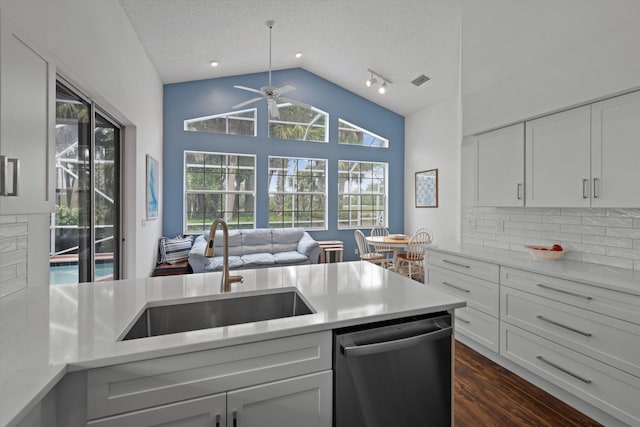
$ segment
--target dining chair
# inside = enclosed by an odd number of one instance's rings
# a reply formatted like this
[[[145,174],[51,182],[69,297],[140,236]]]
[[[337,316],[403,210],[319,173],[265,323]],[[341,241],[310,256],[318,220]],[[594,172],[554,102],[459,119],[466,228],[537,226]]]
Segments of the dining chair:
[[[391,247],[384,245],[379,245],[375,244],[377,245],[373,245],[376,253],[382,253],[385,257],[384,267],[389,268],[393,266],[393,257],[394,251]],[[371,237],[384,237],[389,235],[389,231],[387,227],[381,226],[374,226],[371,230]]]
[[[424,229],[418,231],[411,237],[404,253],[397,254],[395,262],[397,262],[396,272],[397,271],[409,277],[410,278],[415,279],[424,283],[424,266],[425,252],[427,245],[431,244],[432,240],[432,236],[428,230]]]
[[[354,234],[360,256],[360,259],[382,265],[385,260],[385,255],[376,252],[371,250],[369,245],[366,240],[364,233],[360,230],[355,230]]]

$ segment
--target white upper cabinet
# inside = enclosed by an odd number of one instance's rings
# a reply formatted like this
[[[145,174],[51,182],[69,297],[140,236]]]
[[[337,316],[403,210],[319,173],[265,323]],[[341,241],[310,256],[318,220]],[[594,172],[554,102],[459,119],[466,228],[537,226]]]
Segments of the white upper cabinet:
[[[43,50],[37,48],[20,33],[5,16],[0,14],[0,195],[0,214],[27,214],[52,212],[54,208],[54,160],[53,156],[55,120],[55,65]]]
[[[640,207],[640,91],[592,104],[591,134],[592,144],[591,156],[592,190],[592,207]]]
[[[477,170],[476,205],[481,206],[523,206],[525,197],[524,178],[524,123],[518,124],[476,136],[477,152],[476,166]]]
[[[534,207],[590,207],[590,126],[591,112],[589,105],[526,122],[526,205]]]

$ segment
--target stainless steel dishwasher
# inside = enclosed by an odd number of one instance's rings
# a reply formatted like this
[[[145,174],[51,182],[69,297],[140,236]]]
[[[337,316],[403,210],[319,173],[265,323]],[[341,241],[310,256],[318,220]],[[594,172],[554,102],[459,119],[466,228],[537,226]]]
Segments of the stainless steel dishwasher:
[[[441,312],[431,315],[417,316],[397,320],[334,330],[334,427],[383,427],[451,426],[452,376],[451,360],[452,330],[450,314]]]

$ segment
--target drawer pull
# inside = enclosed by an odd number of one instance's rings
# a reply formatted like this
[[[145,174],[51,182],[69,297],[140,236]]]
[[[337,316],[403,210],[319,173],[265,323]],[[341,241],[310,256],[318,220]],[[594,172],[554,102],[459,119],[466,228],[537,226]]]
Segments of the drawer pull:
[[[554,363],[547,360],[541,356],[537,354],[536,359],[537,359],[558,370],[577,379],[582,382],[586,384],[590,384],[593,382],[590,380],[582,377]]]
[[[456,320],[458,320],[466,324],[470,324],[472,322],[468,320],[467,320],[456,315]]]
[[[568,295],[585,299],[589,301],[590,301],[594,298],[593,297],[580,294],[565,290],[552,287],[539,283],[538,282],[537,286],[542,288],[545,289],[561,293]]]
[[[454,265],[465,268],[471,268],[469,267],[471,266],[462,264],[447,260],[448,259],[445,259],[441,260],[445,263],[451,264]]]
[[[541,315],[537,315],[536,318],[546,322],[565,329],[578,334],[582,335],[586,337],[591,337],[592,335],[591,333],[585,332],[582,331],[569,326],[567,326],[553,320],[546,318],[545,317]]]
[[[444,285],[458,290],[466,293],[470,293],[471,291],[455,285],[449,283],[445,281],[442,281],[444,282],[440,282]]]

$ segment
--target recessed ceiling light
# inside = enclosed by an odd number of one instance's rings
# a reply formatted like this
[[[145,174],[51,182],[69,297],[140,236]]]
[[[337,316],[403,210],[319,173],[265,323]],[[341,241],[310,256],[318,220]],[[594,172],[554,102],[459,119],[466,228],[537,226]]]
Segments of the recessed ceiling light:
[[[215,60],[211,60],[213,61],[210,61],[210,66],[215,67],[217,67],[219,65],[219,61]]]
[[[302,57],[302,53],[301,52],[297,52],[295,55],[296,58],[300,58]]]

